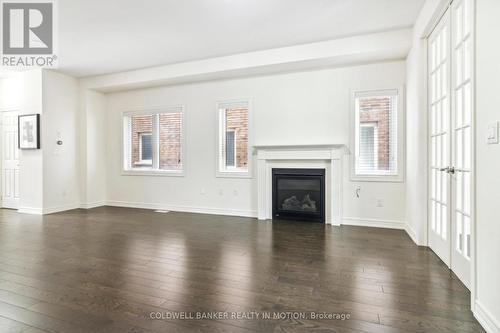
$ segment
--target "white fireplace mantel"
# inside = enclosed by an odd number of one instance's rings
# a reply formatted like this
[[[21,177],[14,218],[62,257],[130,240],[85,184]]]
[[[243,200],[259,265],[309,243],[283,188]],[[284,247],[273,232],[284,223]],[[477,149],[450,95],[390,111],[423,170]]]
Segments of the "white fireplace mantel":
[[[272,168],[322,168],[326,170],[325,188],[326,198],[326,223],[337,225],[341,225],[342,191],[342,156],[348,152],[347,146],[343,144],[323,144],[319,145],[258,145],[253,147],[257,155],[258,163],[257,177],[258,181],[258,220],[266,220],[272,218]]]

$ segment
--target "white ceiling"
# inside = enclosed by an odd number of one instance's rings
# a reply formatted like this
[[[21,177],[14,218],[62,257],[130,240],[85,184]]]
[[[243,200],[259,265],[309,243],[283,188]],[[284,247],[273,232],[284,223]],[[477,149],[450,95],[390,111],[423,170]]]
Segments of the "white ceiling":
[[[58,0],[59,70],[75,76],[81,77],[175,63],[313,42],[360,34],[383,31],[412,26],[424,0],[135,0]]]

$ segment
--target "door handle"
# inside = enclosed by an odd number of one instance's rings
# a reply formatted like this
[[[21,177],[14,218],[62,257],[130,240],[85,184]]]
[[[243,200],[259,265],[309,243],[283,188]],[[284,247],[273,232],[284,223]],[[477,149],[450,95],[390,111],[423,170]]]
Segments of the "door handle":
[[[455,167],[451,166],[452,167],[448,166],[444,168],[440,168],[439,171],[443,171],[453,175],[454,174],[456,170],[455,171]]]

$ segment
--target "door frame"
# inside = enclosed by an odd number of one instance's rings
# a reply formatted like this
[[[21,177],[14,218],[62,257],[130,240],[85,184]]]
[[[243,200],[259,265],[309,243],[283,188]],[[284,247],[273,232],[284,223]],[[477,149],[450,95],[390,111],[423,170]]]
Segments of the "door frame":
[[[10,108],[0,109],[0,154],[3,154],[3,150],[2,152],[3,146],[3,113],[8,112],[17,112],[19,116],[20,114],[21,116],[21,108],[11,107]],[[4,197],[3,188],[3,184],[2,182],[4,174],[3,165],[3,155],[1,155],[0,162],[0,209],[4,209],[3,205]],[[21,155],[22,154],[19,154],[19,159]],[[18,147],[19,151],[21,150]],[[19,166],[20,168],[20,164],[19,162]]]
[[[476,0],[470,0],[471,20],[471,69],[471,105],[472,109],[471,120],[471,177],[471,222],[472,220],[471,229],[471,277],[470,288],[471,296],[471,309],[474,313],[475,307],[477,286],[476,281],[477,272],[476,267],[476,223],[477,219],[476,212],[476,132],[476,108],[477,110],[476,101],[476,22]]]
[[[477,107],[476,96],[476,30],[477,0],[469,0],[471,13],[471,50],[471,103],[472,107],[471,122],[471,194],[471,254],[470,258],[471,270],[470,282],[471,302],[471,311],[474,312],[477,295],[477,277],[476,224],[476,144],[476,111]],[[427,215],[427,220],[424,227],[425,239],[424,243],[429,247],[429,234],[431,219],[431,207],[428,203],[429,201],[431,174],[428,172],[430,168],[431,149],[429,135],[431,129],[428,115],[429,99],[429,78],[428,74],[429,64],[429,60],[428,39],[439,23],[441,19],[451,7],[453,0],[443,0],[436,10],[425,29],[422,38],[426,39],[424,50],[426,55],[424,68],[425,74],[425,78],[424,82],[425,86],[424,91],[426,111],[427,127],[426,143],[427,149],[427,161],[426,165],[427,183],[426,203]]]

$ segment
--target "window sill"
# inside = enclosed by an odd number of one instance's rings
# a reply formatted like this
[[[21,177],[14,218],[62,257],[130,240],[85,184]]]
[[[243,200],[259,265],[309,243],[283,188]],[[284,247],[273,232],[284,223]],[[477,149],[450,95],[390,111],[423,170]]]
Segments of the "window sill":
[[[401,175],[352,175],[352,173],[350,179],[351,181],[364,182],[386,182],[399,183],[403,183],[405,178]]]
[[[219,178],[248,178],[246,179],[252,178],[250,171],[219,171],[216,173],[216,177]]]
[[[165,170],[164,171],[158,170],[122,170],[122,176],[154,176],[175,177],[184,177],[185,175],[184,170],[175,171]]]
[[[150,161],[142,161],[134,163],[134,166],[139,167],[152,167],[152,162]]]

